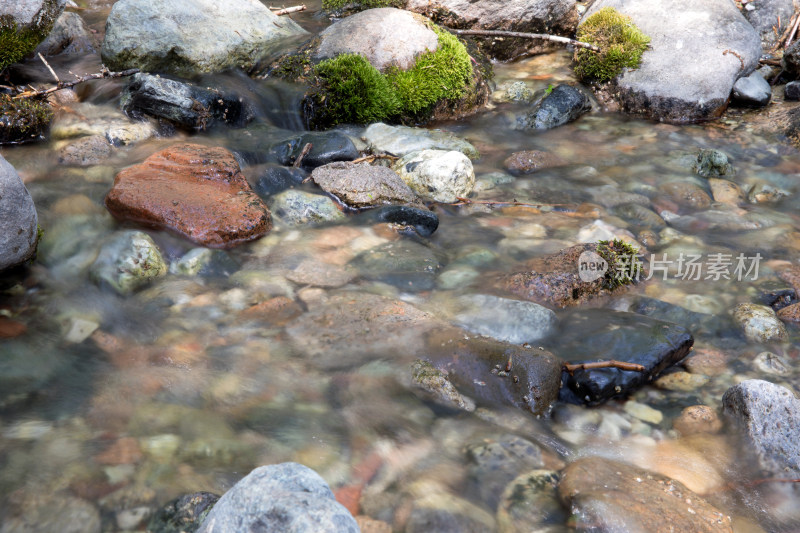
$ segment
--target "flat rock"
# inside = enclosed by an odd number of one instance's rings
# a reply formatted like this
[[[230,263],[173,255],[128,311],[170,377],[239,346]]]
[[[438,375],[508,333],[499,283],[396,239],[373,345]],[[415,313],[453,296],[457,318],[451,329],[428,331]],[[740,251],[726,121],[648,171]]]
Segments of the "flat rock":
[[[0,272],[28,261],[36,254],[38,239],[38,215],[32,198],[20,177],[12,165],[0,155],[0,215],[0,226],[3,230],[0,234]]]
[[[179,144],[155,153],[140,164],[125,169],[116,176],[113,187],[106,197],[105,205],[115,217],[173,231],[201,245],[218,248],[228,248],[260,238],[271,229],[271,218],[267,207],[250,188],[233,155],[225,148],[214,148],[193,144]]]
[[[535,172],[539,170],[567,165],[566,161],[557,155],[549,152],[534,150],[528,150],[513,153],[505,160],[503,164],[506,169],[515,174],[526,174]]]
[[[270,198],[270,204],[277,228],[283,228],[339,222],[345,219],[346,215],[340,211],[335,202],[329,197],[294,189],[288,189]]]
[[[430,149],[441,150],[455,150],[463,153],[473,160],[479,158],[479,152],[473,145],[451,133],[443,130],[418,128],[405,126],[393,126],[382,123],[376,123],[371,125],[365,130],[364,139],[372,153],[386,153],[401,157],[412,152]]]
[[[460,296],[456,301],[458,308],[453,318],[455,323],[471,332],[492,337],[496,339],[514,344],[532,343],[541,340],[553,332],[557,325],[556,315],[551,310],[532,302],[515,300],[482,294]]]
[[[459,151],[429,150],[409,153],[394,163],[393,168],[404,182],[418,195],[424,199],[437,202],[452,203],[472,193],[475,185],[475,175],[472,163],[468,157]]]
[[[371,165],[367,163],[354,164],[346,162],[328,163],[313,170],[311,179],[325,191],[332,194],[351,207],[372,207],[387,204],[403,204],[417,202],[417,197],[405,182],[394,171],[387,167]]]

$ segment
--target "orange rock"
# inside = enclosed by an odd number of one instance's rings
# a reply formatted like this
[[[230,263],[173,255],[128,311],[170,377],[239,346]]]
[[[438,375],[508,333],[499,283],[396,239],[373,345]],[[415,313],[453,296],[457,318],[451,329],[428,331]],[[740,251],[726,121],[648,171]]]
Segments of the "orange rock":
[[[119,439],[115,442],[103,452],[95,457],[96,462],[106,465],[114,465],[133,464],[141,460],[142,454],[137,439],[129,437]]]
[[[278,296],[255,305],[245,310],[241,314],[242,317],[248,319],[261,319],[278,326],[284,325],[294,318],[302,314],[303,310],[297,303],[285,296]]]
[[[674,429],[684,436],[702,433],[718,433],[722,428],[722,423],[716,411],[709,406],[701,405],[695,405],[683,409],[679,416],[674,420],[673,425]]]
[[[348,510],[354,517],[358,515],[360,510],[360,501],[362,490],[362,486],[349,485],[337,489],[334,493],[336,500]]]
[[[27,331],[27,326],[20,322],[10,319],[6,317],[0,316],[0,339],[8,339],[17,337],[23,334]]]

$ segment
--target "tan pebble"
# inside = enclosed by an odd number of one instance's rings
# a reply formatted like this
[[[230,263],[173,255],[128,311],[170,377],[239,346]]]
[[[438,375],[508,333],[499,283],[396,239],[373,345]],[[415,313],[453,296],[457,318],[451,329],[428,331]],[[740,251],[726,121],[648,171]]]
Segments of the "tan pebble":
[[[738,206],[746,201],[746,196],[742,189],[735,183],[728,180],[716,178],[709,178],[708,182],[714,199],[717,202],[734,206]]]
[[[679,416],[674,420],[673,425],[674,429],[684,436],[703,433],[718,433],[722,428],[722,422],[715,410],[708,406],[704,405],[695,405],[683,409]]]
[[[673,391],[688,392],[692,391],[706,384],[710,378],[700,374],[691,374],[687,372],[675,372],[663,376],[656,380],[655,385],[660,388]]]
[[[373,519],[364,515],[360,515],[356,517],[356,521],[360,529],[361,533],[392,533],[392,528],[388,523],[378,520]]]
[[[708,376],[716,376],[725,372],[727,368],[728,358],[724,353],[718,350],[710,348],[698,348],[693,351],[691,356],[684,360],[683,365],[691,374],[702,374]]]

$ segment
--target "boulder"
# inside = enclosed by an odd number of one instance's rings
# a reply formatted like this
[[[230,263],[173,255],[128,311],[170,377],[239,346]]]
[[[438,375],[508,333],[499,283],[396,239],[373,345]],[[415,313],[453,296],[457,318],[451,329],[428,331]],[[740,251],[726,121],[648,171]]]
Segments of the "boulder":
[[[376,123],[369,126],[364,133],[364,139],[372,152],[376,154],[387,153],[395,156],[402,157],[410,153],[425,150],[435,150],[460,151],[473,160],[479,158],[479,152],[473,145],[449,132],[436,129],[428,129],[405,126],[394,126],[381,123]]]
[[[104,63],[110,68],[116,70],[135,68],[150,72],[163,72],[186,76],[207,72],[216,72],[231,68],[251,69],[261,59],[273,50],[282,39],[307,33],[289,17],[277,17],[259,0],[233,0],[223,3],[212,0],[120,0],[113,5],[106,24],[106,33],[101,52]]]
[[[565,84],[559,84],[534,104],[532,110],[517,118],[516,129],[526,131],[551,129],[573,121],[582,115],[591,110],[591,102],[588,96],[578,88]]]
[[[344,162],[337,162],[316,168],[311,175],[312,180],[325,191],[335,196],[349,206],[357,208],[373,207],[385,204],[412,203],[417,202],[417,197],[403,180],[390,168],[362,163],[356,164]]]
[[[3,230],[0,234],[0,272],[22,264],[34,257],[36,253],[38,241],[38,216],[33,200],[23,182],[12,165],[0,155],[0,221],[0,226]]]
[[[121,171],[116,177],[112,189],[106,196],[105,205],[116,218],[172,231],[204,246],[219,248],[228,248],[260,238],[270,230],[271,220],[267,207],[250,188],[233,155],[228,150],[192,144],[179,144],[152,154],[142,163]]]
[[[658,0],[597,0],[586,13],[587,18],[602,8],[611,7],[630,17],[643,33],[651,38],[650,47],[643,55],[639,69],[623,71],[612,83],[610,90],[597,92],[599,98],[606,94],[625,112],[671,123],[688,123],[719,117],[725,109],[733,86],[738,78],[748,75],[757,67],[761,52],[761,38],[730,0],[711,0],[700,3],[687,0],[665,3]]]
[[[403,181],[418,195],[426,200],[437,202],[452,203],[471,194],[475,185],[475,175],[472,163],[466,155],[457,151],[431,150],[410,153],[395,162],[393,167]]]
[[[66,0],[8,0],[0,3],[0,73],[9,65],[19,61],[29,54],[47,37],[66,5]]]
[[[69,55],[94,53],[95,51],[92,38],[83,20],[78,13],[70,12],[64,12],[59,16],[47,38],[36,48],[35,52],[47,56],[51,56],[59,54],[65,54]]]

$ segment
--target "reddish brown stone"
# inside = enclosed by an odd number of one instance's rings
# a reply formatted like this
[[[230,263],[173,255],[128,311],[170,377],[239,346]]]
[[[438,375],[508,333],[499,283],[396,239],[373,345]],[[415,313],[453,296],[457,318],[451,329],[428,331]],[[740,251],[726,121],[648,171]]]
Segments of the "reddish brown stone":
[[[223,148],[189,144],[180,144],[157,152],[138,165],[125,169],[117,175],[114,184],[105,201],[106,207],[115,217],[173,231],[201,245],[218,248],[228,248],[260,238],[271,229],[271,219],[267,207],[250,188],[231,152]]]
[[[269,300],[262,302],[242,311],[241,316],[246,319],[262,319],[275,325],[282,326],[302,314],[303,310],[296,302],[284,296],[278,296]]]
[[[141,460],[142,454],[137,439],[130,437],[125,437],[117,440],[103,452],[94,458],[98,463],[106,465],[113,465],[134,464]]]
[[[518,173],[525,174],[535,172],[539,170],[566,165],[568,163],[560,157],[552,153],[533,150],[535,151],[527,151],[515,152],[504,161],[505,168],[514,173]]]
[[[22,323],[0,315],[0,339],[8,339],[17,337],[23,334],[27,331],[26,325]]]
[[[355,485],[349,485],[338,488],[334,493],[337,502],[344,506],[354,517],[359,515],[360,507],[360,501],[362,490],[361,486]]]
[[[791,323],[800,324],[800,303],[795,303],[777,311],[777,315],[782,321]]]

